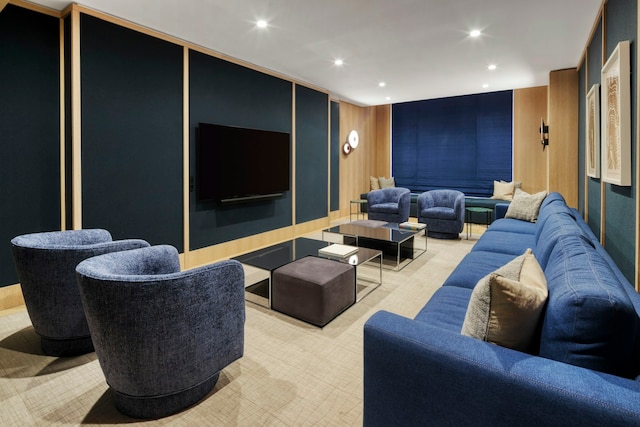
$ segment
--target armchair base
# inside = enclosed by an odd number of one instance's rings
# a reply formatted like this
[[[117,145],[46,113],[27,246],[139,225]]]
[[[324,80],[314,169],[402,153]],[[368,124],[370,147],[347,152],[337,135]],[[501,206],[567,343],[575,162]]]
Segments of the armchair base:
[[[94,348],[90,334],[89,336],[75,338],[63,339],[53,339],[41,336],[41,347],[44,354],[56,357],[67,357],[80,355],[93,352]]]
[[[167,395],[155,396],[132,396],[120,393],[112,388],[115,404],[119,411],[128,416],[139,419],[154,419],[168,416],[188,407],[198,402],[211,391],[217,382],[219,377],[219,372],[213,376],[206,380],[188,389]]]

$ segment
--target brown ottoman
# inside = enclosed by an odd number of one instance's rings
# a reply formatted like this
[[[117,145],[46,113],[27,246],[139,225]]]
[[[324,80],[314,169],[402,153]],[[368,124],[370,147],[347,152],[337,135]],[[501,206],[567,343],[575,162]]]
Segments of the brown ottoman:
[[[355,270],[353,266],[348,264],[312,256],[308,256],[285,265],[275,270],[272,275],[271,296],[271,304],[273,309],[312,324],[322,327],[355,302]]]

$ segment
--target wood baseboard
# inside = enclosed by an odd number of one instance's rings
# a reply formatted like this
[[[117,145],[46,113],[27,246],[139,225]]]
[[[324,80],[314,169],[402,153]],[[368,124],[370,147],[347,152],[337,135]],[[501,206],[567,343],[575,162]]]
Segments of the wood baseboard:
[[[18,307],[24,306],[25,302],[22,294],[20,284],[14,284],[16,285],[11,285],[0,288],[0,310],[6,310]]]

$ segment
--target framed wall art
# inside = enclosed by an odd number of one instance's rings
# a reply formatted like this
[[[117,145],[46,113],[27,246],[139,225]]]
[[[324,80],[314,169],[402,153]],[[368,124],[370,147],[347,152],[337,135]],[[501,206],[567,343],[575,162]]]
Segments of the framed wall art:
[[[621,41],[616,47],[602,69],[601,76],[601,116],[602,138],[601,167],[602,180],[619,186],[631,186],[631,160],[630,79],[630,41]]]
[[[589,177],[598,178],[600,177],[600,114],[600,84],[594,84],[589,91],[586,98],[586,149],[585,153],[586,161],[586,173]]]

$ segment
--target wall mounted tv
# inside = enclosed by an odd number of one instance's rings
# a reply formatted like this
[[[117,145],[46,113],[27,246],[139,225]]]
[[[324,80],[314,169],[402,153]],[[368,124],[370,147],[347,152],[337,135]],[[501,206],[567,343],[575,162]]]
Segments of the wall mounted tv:
[[[198,201],[214,201],[223,204],[243,203],[282,197],[283,193],[290,190],[290,133],[199,123],[196,132],[196,192]]]

